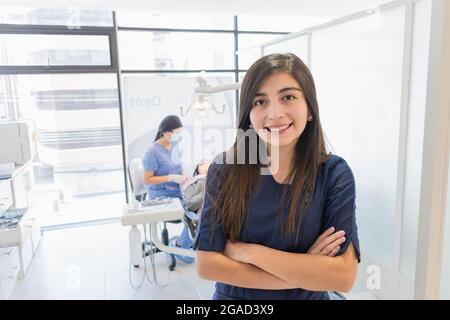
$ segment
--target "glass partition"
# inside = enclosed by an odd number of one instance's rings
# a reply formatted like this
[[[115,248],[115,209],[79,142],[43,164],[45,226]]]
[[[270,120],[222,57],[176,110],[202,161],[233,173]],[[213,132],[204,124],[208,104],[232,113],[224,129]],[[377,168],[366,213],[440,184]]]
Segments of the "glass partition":
[[[293,15],[288,15],[284,16],[278,15],[253,15],[247,14],[245,15],[239,15],[239,29],[244,30],[267,31],[296,32],[308,27],[317,25],[326,21],[329,19],[327,16],[316,16],[318,17],[310,16],[304,16],[300,17]]]
[[[263,54],[280,53],[294,53],[308,65],[308,42],[306,34],[305,36],[298,37],[280,42],[267,46],[263,47]]]
[[[123,75],[124,118],[128,155],[128,159],[141,158],[145,155],[146,150],[154,141],[160,121],[167,115],[178,115],[183,123],[183,139],[180,143],[183,159],[183,167],[188,174],[192,173],[197,163],[202,159],[211,159],[216,155],[231,146],[235,133],[233,120],[235,115],[234,90],[223,91],[206,96],[205,98],[210,101],[204,110],[199,110],[194,103],[196,98],[194,90],[197,85],[196,78],[200,75],[195,73],[178,75],[174,74],[150,75]],[[229,84],[234,82],[234,73],[212,74],[207,73],[204,77],[210,86]]]
[[[267,35],[261,34],[241,34],[238,36],[239,46],[239,69],[248,69],[257,59],[261,57],[261,47],[257,46],[262,43],[270,41],[280,37],[280,35],[275,35],[271,34]]]
[[[382,273],[381,288],[380,298],[395,297],[396,274],[395,266],[399,258],[397,234],[398,226],[397,194],[398,185],[404,182],[397,180],[398,174],[401,102],[403,67],[405,7],[398,7],[379,13],[380,24],[373,25],[370,17],[366,17],[314,32],[312,36],[312,72],[315,79],[323,127],[331,150],[345,159],[351,167],[355,175],[357,190],[356,206],[360,240],[366,263],[376,264]]]
[[[382,13],[383,21],[377,29],[368,28],[368,18],[359,19],[327,29],[318,31],[313,34],[312,59],[314,61],[312,70],[316,83],[323,127],[331,147],[338,154],[346,158],[355,173],[358,189],[357,203],[361,242],[366,250],[386,263],[391,264],[394,257],[393,249],[395,214],[400,117],[404,24],[404,7]]]

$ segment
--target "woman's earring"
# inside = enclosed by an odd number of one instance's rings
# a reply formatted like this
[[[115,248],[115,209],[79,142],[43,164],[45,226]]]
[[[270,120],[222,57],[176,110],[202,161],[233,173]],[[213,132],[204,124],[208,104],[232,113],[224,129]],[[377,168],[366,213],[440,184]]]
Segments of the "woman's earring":
[[[308,119],[306,120],[311,121],[313,120],[313,119],[312,115],[309,115]]]
[[[253,128],[252,123],[251,125],[250,123],[249,128]]]

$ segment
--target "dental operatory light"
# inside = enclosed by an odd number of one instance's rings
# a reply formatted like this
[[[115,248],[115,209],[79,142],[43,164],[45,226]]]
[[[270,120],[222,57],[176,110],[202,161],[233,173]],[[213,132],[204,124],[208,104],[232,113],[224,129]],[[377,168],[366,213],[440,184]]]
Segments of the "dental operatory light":
[[[215,93],[231,90],[236,90],[240,88],[240,83],[234,83],[217,86],[214,87],[207,84],[207,80],[200,76],[196,80],[199,86],[195,90],[196,98],[195,102],[190,105],[184,113],[183,107],[180,107],[181,116],[186,116],[189,112],[192,107],[197,111],[200,116],[207,116],[206,110],[209,108],[213,109],[217,114],[223,114],[225,110],[225,105],[222,105],[222,110],[217,109],[213,103],[208,99],[209,96]]]

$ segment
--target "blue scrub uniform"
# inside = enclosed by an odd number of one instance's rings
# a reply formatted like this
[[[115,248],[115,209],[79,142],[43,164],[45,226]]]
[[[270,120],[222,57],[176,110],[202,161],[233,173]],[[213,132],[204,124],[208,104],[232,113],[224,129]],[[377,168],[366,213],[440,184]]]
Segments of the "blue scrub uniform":
[[[144,167],[146,171],[153,171],[155,176],[165,176],[171,174],[182,174],[181,158],[180,153],[177,147],[173,147],[171,151],[162,146],[157,140],[147,151],[143,159]],[[161,197],[177,197],[182,199],[182,196],[179,184],[172,182],[163,183],[154,185],[149,185],[148,192],[150,198]]]
[[[238,240],[247,243],[254,243],[283,251],[299,253],[306,253],[320,234],[333,225],[338,230],[345,230],[346,239],[337,255],[344,253],[352,241],[359,261],[360,253],[355,214],[355,186],[354,177],[350,168],[342,158],[333,155],[320,166],[317,177],[315,191],[304,219],[297,244],[295,235],[282,234],[281,229],[285,224],[289,211],[289,203],[284,203],[281,216],[279,211],[280,199],[284,188],[287,188],[289,198],[290,186],[277,183],[272,175],[260,176],[260,189],[249,200],[247,215]],[[211,224],[212,204],[220,186],[220,170],[223,165],[215,164],[210,165],[206,184],[204,205],[199,224],[199,229],[194,247],[199,250],[206,251],[213,251],[223,253],[227,240],[220,222],[213,228]],[[269,290],[244,288],[216,282],[216,289],[213,299],[286,299],[329,299],[328,293],[321,291],[310,291],[301,289]]]

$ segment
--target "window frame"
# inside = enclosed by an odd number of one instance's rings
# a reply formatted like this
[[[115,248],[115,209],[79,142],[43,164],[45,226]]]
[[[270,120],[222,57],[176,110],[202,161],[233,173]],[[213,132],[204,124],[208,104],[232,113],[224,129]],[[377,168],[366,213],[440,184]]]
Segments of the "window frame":
[[[208,73],[218,73],[227,72],[234,73],[234,81],[239,83],[239,74],[247,72],[247,69],[239,69],[239,59],[238,54],[239,44],[238,39],[240,34],[274,34],[282,36],[290,32],[280,32],[239,30],[238,25],[238,15],[233,15],[233,29],[195,29],[163,28],[129,27],[121,27],[117,25],[116,11],[112,11],[113,26],[83,26],[75,28],[71,28],[61,25],[6,24],[0,24],[0,34],[31,34],[54,35],[94,35],[107,36],[109,40],[110,65],[85,65],[63,66],[0,66],[0,75],[52,74],[59,74],[82,73],[88,74],[93,73],[115,73],[117,77],[117,84],[119,108],[122,146],[123,165],[126,203],[129,203],[130,191],[127,169],[126,171],[128,160],[124,129],[122,98],[122,74],[133,73],[187,73],[200,72],[205,70],[194,70],[190,69],[178,70],[129,70],[120,68],[118,48],[118,32],[123,31],[181,32],[210,33],[229,33],[233,34],[234,49],[234,67],[229,69],[222,69],[218,70],[212,69],[207,70]],[[238,115],[239,101],[239,90],[235,90],[235,115]]]

